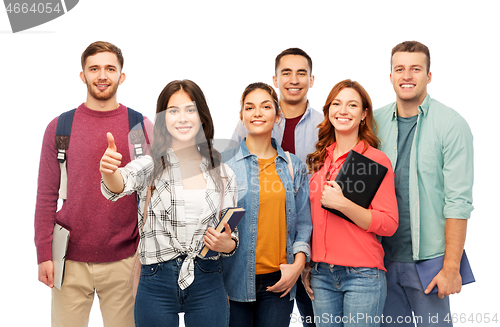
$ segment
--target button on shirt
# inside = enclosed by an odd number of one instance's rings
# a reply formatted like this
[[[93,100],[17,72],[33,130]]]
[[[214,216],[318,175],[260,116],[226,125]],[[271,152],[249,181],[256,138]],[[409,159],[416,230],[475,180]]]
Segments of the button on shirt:
[[[395,232],[398,226],[398,217],[397,204],[394,187],[394,175],[390,161],[384,153],[370,146],[364,151],[365,146],[364,142],[360,142],[352,149],[388,168],[388,171],[369,207],[372,216],[372,220],[368,230],[366,231],[354,224],[349,222],[326,210],[321,207],[321,200],[323,188],[327,181],[327,174],[330,180],[334,180],[347,157],[347,153],[341,156],[333,163],[333,153],[336,143],[328,147],[325,163],[320,170],[311,176],[310,187],[311,213],[313,225],[312,246],[312,261],[344,266],[377,268],[385,271],[383,262],[384,251],[376,235],[389,236]]]
[[[418,116],[408,117],[398,117],[398,158],[395,170],[395,175],[396,195],[398,204],[399,220],[399,227],[393,236],[383,238],[382,243],[385,253],[385,259],[392,261],[403,262],[413,262],[411,235],[410,216],[409,191],[409,168],[411,148]]]
[[[473,168],[473,137],[467,122],[454,110],[433,99],[428,94],[418,109],[417,126],[413,140],[410,157],[409,188],[411,233],[413,260],[420,260],[430,259],[444,254],[446,244],[445,239],[445,224],[446,218],[469,219],[473,209],[472,202]],[[391,162],[395,167],[398,157],[397,143],[398,139],[397,122],[397,107],[395,102],[373,112],[378,124],[377,135],[382,142],[380,149],[385,152]]]
[[[238,249],[234,255],[221,260],[223,277],[229,298],[234,301],[249,302],[256,300],[256,251],[260,188],[258,175],[259,171],[258,157],[250,153],[244,139],[237,149],[223,153],[223,157],[236,176],[238,191],[238,205],[246,209],[246,213],[237,226],[240,235]],[[286,251],[287,264],[293,263],[295,253],[304,252],[309,262],[310,250],[309,241],[312,227],[309,199],[309,186],[306,166],[294,155],[290,154],[294,176],[293,181],[288,168],[288,158],[282,149],[277,144],[272,138],[272,146],[277,149],[278,154],[275,160],[275,168],[286,192],[286,226],[287,230]],[[295,296],[296,285],[289,293],[292,300]]]

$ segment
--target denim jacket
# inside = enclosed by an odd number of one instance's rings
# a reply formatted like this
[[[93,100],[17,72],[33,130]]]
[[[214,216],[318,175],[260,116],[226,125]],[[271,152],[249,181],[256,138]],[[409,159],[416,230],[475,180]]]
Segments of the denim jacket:
[[[235,172],[238,191],[238,205],[246,209],[245,215],[238,224],[239,238],[239,244],[238,249],[234,255],[221,260],[224,280],[227,293],[231,300],[241,302],[256,301],[255,268],[258,217],[259,211],[259,180],[258,176],[259,168],[257,156],[250,153],[246,145],[246,137],[235,151],[223,153],[224,162]],[[276,170],[285,188],[286,193],[287,251],[287,264],[293,263],[295,254],[301,252],[305,253],[307,262],[310,257],[310,247],[309,242],[312,229],[312,225],[310,213],[309,186],[306,166],[294,155],[290,154],[293,168],[294,178],[293,183],[288,166],[288,158],[280,146],[272,138],[272,146],[277,149],[278,154],[275,160]],[[295,298],[296,285],[290,292],[290,299]]]
[[[295,144],[295,154],[301,161],[305,163],[308,154],[313,152],[316,150],[315,146],[318,140],[318,126],[324,119],[324,114],[310,107],[309,101],[307,101],[307,107],[305,112],[295,128],[294,134]],[[281,113],[281,117],[278,123],[274,124],[272,133],[272,137],[275,138],[277,143],[281,145],[286,124],[286,120]],[[238,122],[231,139],[239,143],[246,137],[247,132],[244,126]]]

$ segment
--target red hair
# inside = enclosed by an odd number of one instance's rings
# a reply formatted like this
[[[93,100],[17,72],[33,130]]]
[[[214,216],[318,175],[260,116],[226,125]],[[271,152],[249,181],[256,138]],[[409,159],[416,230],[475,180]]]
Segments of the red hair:
[[[373,131],[376,123],[374,118],[371,100],[367,92],[358,82],[348,79],[340,82],[335,85],[330,92],[323,108],[324,120],[319,124],[318,141],[316,144],[316,151],[307,156],[307,162],[310,172],[318,171],[325,160],[327,152],[326,148],[336,141],[335,134],[335,130],[329,119],[329,109],[332,102],[343,89],[347,88],[351,88],[357,91],[362,100],[362,105],[366,112],[365,122],[360,124],[359,127],[358,137],[365,145],[364,153],[369,145],[377,149],[380,143],[379,140]]]

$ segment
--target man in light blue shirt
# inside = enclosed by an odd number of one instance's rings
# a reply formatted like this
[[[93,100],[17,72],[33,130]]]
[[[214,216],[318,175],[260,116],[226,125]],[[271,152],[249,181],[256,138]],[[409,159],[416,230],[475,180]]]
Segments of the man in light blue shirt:
[[[299,48],[289,48],[280,53],[275,60],[275,74],[273,78],[273,85],[279,89],[280,96],[279,101],[282,116],[274,126],[272,136],[283,149],[294,154],[305,164],[308,154],[314,152],[316,143],[318,139],[318,126],[324,119],[323,114],[311,108],[307,99],[307,93],[314,83],[314,77],[312,73],[312,61],[309,55]],[[306,292],[299,277],[297,284],[296,301],[304,327],[315,327],[311,301]],[[238,124],[231,138],[239,143],[246,137],[246,130],[242,124]]]
[[[291,48],[285,50],[276,57],[275,66],[275,74],[273,77],[273,83],[275,87],[279,89],[280,99],[280,107],[282,116],[277,124],[274,125],[272,136],[283,149],[297,155],[304,164],[308,154],[315,151],[315,145],[318,139],[318,130],[317,125],[323,121],[324,117],[322,113],[310,107],[307,97],[307,93],[314,83],[314,77],[312,74],[312,61],[305,51],[298,48]],[[246,137],[246,130],[242,124],[238,124],[231,138],[239,143]]]
[[[472,202],[473,168],[473,138],[467,122],[454,110],[431,98],[427,92],[427,86],[431,81],[429,49],[417,41],[408,41],[397,45],[392,51],[391,62],[391,82],[396,93],[396,102],[375,111],[375,117],[379,126],[376,132],[382,143],[381,148],[390,159],[395,170],[396,192],[400,217],[398,230],[392,237],[384,238],[382,242],[385,252],[388,290],[382,326],[398,325],[411,326],[452,326],[448,295],[461,292],[462,280],[459,269],[465,241],[467,222],[473,209]],[[415,266],[417,262],[442,256],[444,260],[443,268],[425,289],[421,285]],[[438,286],[438,294],[428,294],[434,287]]]

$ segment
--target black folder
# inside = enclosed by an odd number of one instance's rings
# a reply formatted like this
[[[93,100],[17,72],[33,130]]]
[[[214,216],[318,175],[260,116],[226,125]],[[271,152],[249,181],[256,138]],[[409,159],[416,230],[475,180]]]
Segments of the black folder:
[[[335,180],[340,186],[345,197],[355,203],[367,209],[371,203],[388,170],[386,167],[353,150],[351,150],[348,154],[346,159],[341,168]],[[355,223],[340,211],[323,206],[321,207],[352,223]]]

